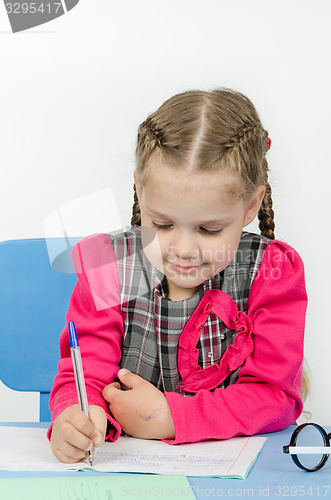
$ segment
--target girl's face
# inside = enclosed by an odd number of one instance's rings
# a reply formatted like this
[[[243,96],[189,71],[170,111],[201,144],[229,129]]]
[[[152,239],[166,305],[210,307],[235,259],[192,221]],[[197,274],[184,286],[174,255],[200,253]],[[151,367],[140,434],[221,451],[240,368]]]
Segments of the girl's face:
[[[243,227],[250,223],[255,217],[259,209],[264,193],[264,187],[260,186],[249,200],[242,198],[236,199],[235,193],[239,193],[242,188],[240,176],[225,170],[212,173],[198,172],[190,172],[184,169],[176,171],[162,163],[157,155],[152,155],[146,167],[148,170],[144,184],[140,185],[135,174],[135,181],[141,212],[141,226],[155,228],[161,252],[162,265],[151,249],[145,252],[152,264],[163,272],[167,279],[168,295],[171,300],[182,300],[190,297],[196,293],[203,282],[225,269],[233,259],[238,247]]]

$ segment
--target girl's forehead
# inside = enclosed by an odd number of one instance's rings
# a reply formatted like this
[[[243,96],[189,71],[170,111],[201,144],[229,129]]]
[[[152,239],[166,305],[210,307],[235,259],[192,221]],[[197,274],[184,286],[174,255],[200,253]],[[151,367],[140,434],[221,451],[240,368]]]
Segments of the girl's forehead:
[[[242,197],[243,191],[243,183],[238,173],[233,172],[226,168],[211,172],[209,171],[199,171],[192,168],[173,168],[166,165],[157,158],[153,158],[147,164],[142,187],[147,189],[145,191],[156,193],[168,193],[166,194],[177,196],[184,192],[191,192],[193,196],[200,194],[215,194],[223,198],[225,202],[235,201]]]

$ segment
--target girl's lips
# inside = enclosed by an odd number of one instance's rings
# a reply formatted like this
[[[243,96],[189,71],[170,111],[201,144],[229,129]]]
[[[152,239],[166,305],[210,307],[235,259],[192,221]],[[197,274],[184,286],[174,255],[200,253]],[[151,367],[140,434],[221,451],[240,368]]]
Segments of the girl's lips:
[[[176,271],[185,274],[187,274],[195,271],[201,267],[201,265],[197,266],[182,266],[171,263],[169,263]]]

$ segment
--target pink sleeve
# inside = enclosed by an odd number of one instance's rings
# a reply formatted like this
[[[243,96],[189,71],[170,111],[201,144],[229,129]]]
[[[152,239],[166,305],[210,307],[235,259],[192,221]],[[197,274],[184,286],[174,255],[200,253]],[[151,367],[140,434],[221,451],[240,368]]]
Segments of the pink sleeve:
[[[175,426],[175,440],[166,441],[173,444],[187,442],[195,442],[210,439],[225,439],[240,435],[250,435],[281,430],[294,423],[301,413],[302,405],[300,394],[302,373],[304,328],[307,299],[305,285],[303,264],[298,254],[287,244],[275,240],[270,243],[265,252],[259,271],[251,287],[248,303],[248,315],[253,325],[252,335],[253,348],[240,371],[237,382],[224,389],[217,389],[212,392],[202,389],[194,397],[184,396],[179,393],[166,393]]]
[[[69,343],[68,326],[68,321],[74,321],[80,346],[85,379],[88,403],[101,406],[107,414],[109,431],[107,438],[111,440],[117,439],[121,432],[120,426],[110,415],[108,405],[102,395],[103,388],[117,377],[121,355],[121,350],[123,334],[123,321],[119,299],[119,288],[115,261],[109,237],[105,235],[94,235],[83,240],[74,247],[72,257],[78,280],[71,297],[66,319],[66,325],[60,336],[60,360],[50,397],[50,407],[52,415],[52,422],[66,408],[78,402]],[[51,433],[51,426],[48,432],[49,438]]]

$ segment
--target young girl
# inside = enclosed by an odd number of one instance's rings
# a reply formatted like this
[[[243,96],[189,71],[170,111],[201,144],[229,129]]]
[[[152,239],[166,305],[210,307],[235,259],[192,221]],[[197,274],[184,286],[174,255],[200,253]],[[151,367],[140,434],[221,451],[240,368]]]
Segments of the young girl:
[[[100,446],[105,439],[116,440],[122,431],[134,437],[163,440],[174,444],[277,431],[293,423],[302,411],[301,391],[304,324],[307,298],[305,289],[303,264],[295,250],[285,243],[274,239],[274,222],[266,156],[271,143],[251,101],[242,94],[226,89],[211,92],[191,91],[177,95],[167,101],[140,125],[136,152],[135,195],[131,230],[121,235],[96,235],[83,239],[74,249],[72,257],[78,277],[66,318],[75,323],[82,353],[89,406],[89,419],[79,410],[66,326],[60,337],[61,359],[50,400],[53,422],[49,431],[53,452],[61,461],[74,462],[83,458],[92,446]],[[261,236],[242,231],[257,215],[260,222]]]

